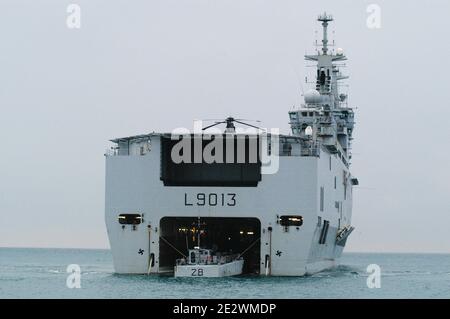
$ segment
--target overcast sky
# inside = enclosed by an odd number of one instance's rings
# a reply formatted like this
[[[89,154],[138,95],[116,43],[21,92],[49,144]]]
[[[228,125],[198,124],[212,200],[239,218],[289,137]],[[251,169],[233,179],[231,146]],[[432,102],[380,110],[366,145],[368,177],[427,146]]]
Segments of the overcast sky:
[[[288,132],[288,110],[301,102],[301,82],[311,69],[304,66],[303,54],[313,52],[314,31],[321,29],[315,17],[325,10],[336,18],[330,29],[337,31],[333,37],[349,58],[345,72],[349,74],[349,101],[357,110],[352,171],[361,181],[354,193],[353,223],[356,229],[348,243],[347,251],[450,252],[450,113],[449,58],[450,2],[446,0],[417,1],[209,0],[94,0],[65,1],[59,0],[0,0],[0,246],[107,248],[108,243],[104,221],[104,152],[111,138],[155,131],[170,131],[176,127],[192,128],[192,119],[221,118],[229,115],[261,120],[264,127],[279,127],[284,133]],[[381,8],[381,29],[371,29],[366,26],[367,6],[376,2]],[[66,8],[72,2],[81,6],[81,29],[68,29]]]

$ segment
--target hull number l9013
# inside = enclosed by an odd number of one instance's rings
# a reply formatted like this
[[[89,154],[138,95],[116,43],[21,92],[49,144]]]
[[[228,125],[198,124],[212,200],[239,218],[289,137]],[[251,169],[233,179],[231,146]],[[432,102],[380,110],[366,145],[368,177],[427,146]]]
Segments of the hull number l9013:
[[[184,202],[185,206],[236,206],[236,193],[198,193],[193,196],[185,193],[185,200]]]

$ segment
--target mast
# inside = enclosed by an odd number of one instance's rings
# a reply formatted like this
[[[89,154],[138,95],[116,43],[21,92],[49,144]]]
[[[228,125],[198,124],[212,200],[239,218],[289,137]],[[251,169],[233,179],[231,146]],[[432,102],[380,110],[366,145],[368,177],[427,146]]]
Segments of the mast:
[[[340,68],[346,65],[335,63],[347,60],[345,55],[343,49],[339,48],[334,52],[329,49],[328,30],[329,23],[334,20],[332,16],[325,12],[317,17],[317,21],[321,22],[323,30],[323,35],[321,48],[316,48],[315,54],[305,56],[305,61],[314,61],[316,69],[316,76],[315,86],[303,94],[305,103],[301,105],[301,110],[294,110],[290,112],[290,123],[293,134],[305,137],[312,140],[312,143],[318,143],[328,149],[330,153],[334,154],[338,153],[342,155],[344,164],[348,167],[351,156],[351,147],[352,135],[354,127],[354,116],[353,109],[347,105],[347,95],[340,92],[339,81],[349,78],[341,73]]]
[[[323,30],[323,37],[322,41],[323,47],[322,46],[323,55],[327,55],[328,49],[328,38],[327,33],[328,22],[329,22],[333,21],[333,17],[325,12],[324,14],[320,15],[319,14],[318,21],[322,22]]]

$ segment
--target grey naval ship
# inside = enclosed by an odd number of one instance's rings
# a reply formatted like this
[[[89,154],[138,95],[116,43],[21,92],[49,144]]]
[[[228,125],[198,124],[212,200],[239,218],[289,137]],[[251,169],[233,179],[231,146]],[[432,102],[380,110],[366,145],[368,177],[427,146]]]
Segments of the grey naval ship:
[[[323,28],[323,38],[312,55],[305,56],[316,68],[311,88],[303,94],[304,102],[289,111],[290,134],[282,134],[257,127],[245,120],[230,117],[196,129],[191,134],[188,129],[169,133],[155,133],[112,139],[113,146],[105,152],[106,163],[105,218],[115,272],[127,274],[155,274],[170,273],[183,277],[217,277],[244,274],[255,274],[264,276],[301,276],[318,272],[337,265],[348,237],[354,228],[351,223],[353,188],[359,181],[350,173],[351,145],[354,123],[354,113],[347,101],[347,94],[341,93],[341,81],[347,78],[340,70],[346,58],[342,49],[333,49],[328,39],[328,27],[333,18],[326,13],[317,17]]]

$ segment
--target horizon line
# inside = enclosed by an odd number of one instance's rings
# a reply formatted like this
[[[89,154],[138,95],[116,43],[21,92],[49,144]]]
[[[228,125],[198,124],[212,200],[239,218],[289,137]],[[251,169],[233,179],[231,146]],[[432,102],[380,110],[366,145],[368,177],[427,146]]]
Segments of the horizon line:
[[[422,251],[411,252],[405,251],[370,251],[352,250],[348,251],[348,250],[343,252],[343,254],[347,253],[351,253],[374,254],[446,254],[450,254],[450,250],[449,252],[430,251],[426,252]],[[5,249],[57,249],[61,250],[65,249],[70,250],[111,250],[111,248],[81,247],[40,247],[20,246],[0,246],[0,249],[4,248]]]

